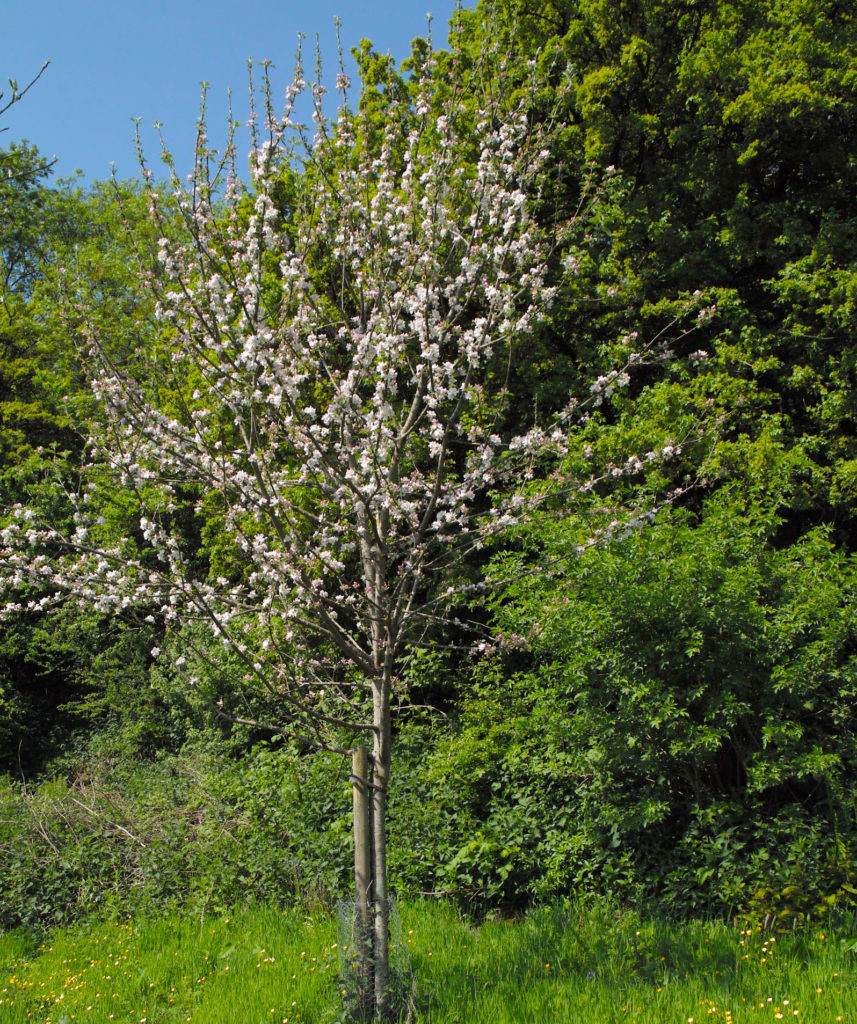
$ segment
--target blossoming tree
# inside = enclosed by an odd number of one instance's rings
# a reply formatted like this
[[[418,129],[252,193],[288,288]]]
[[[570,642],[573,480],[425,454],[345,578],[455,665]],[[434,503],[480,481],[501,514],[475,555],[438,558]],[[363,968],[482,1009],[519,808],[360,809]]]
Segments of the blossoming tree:
[[[5,581],[12,586],[38,579],[42,596],[30,602],[44,608],[62,594],[105,611],[138,607],[168,627],[189,618],[203,624],[208,635],[195,654],[215,663],[225,650],[241,662],[244,682],[275,697],[284,728],[345,753],[354,742],[371,746],[371,971],[376,1016],[386,1013],[389,983],[385,818],[391,759],[391,708],[404,656],[450,599],[447,571],[489,535],[515,522],[527,503],[515,485],[527,460],[550,439],[540,430],[519,438],[500,437],[490,382],[498,357],[520,345],[552,302],[547,265],[560,227],[547,234],[532,217],[531,201],[549,156],[549,123],[534,124],[525,101],[510,105],[500,92],[447,78],[428,56],[407,99],[391,97],[382,125],[344,103],[332,122],[321,115],[321,90],[295,77],[283,116],[251,113],[251,181],[245,185],[235,171],[232,141],[220,163],[206,145],[202,125],[195,168],[188,186],[174,177],[172,202],[149,187],[151,215],[165,226],[156,271],[143,271],[143,285],[157,293],[158,342],[120,361],[93,335],[87,339],[92,386],[105,415],[90,438],[79,491],[69,494],[75,524],[67,531],[21,507],[2,534]],[[199,565],[185,526],[188,510],[212,523],[229,555],[221,572]],[[98,514],[98,494],[118,487],[134,512],[137,536],[114,538]],[[292,119],[296,101],[307,90],[313,98],[315,126],[311,134]],[[594,385],[595,397],[626,380],[619,370]],[[502,482],[504,498],[492,506],[486,495]]]

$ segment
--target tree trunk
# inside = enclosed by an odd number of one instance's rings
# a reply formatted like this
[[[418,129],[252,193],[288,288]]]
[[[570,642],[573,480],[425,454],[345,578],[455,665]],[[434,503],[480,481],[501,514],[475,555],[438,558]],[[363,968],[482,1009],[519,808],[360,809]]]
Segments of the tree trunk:
[[[371,1011],[374,1001],[373,962],[373,923],[370,916],[370,901],[372,889],[372,851],[370,817],[370,785],[368,755],[367,748],[360,746],[352,751],[353,828],[354,840],[355,910],[355,935],[357,947],[357,998],[360,1013],[364,1015]]]

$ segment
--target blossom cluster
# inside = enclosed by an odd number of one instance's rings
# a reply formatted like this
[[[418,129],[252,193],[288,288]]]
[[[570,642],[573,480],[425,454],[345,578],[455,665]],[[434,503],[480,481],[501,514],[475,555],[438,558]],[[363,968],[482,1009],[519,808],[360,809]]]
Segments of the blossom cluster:
[[[141,607],[168,625],[191,613],[241,660],[247,681],[255,679],[303,713],[311,702],[326,715],[353,714],[366,679],[390,691],[395,660],[420,628],[434,599],[429,580],[471,545],[522,520],[530,507],[518,488],[485,520],[485,494],[505,481],[527,479],[535,452],[563,451],[563,425],[505,439],[495,429],[495,403],[487,385],[494,360],[527,339],[555,299],[547,265],[563,226],[547,235],[532,216],[531,199],[550,154],[550,124],[534,125],[526,99],[508,109],[488,92],[481,107],[442,80],[429,57],[422,68],[412,101],[391,99],[382,126],[343,105],[333,121],[322,115],[320,93],[296,74],[282,117],[266,108],[264,138],[253,113],[249,185],[229,165],[220,202],[202,133],[191,183],[173,180],[172,203],[184,226],[177,238],[157,189],[148,184],[152,216],[165,226],[158,247],[159,274],[148,280],[157,293],[158,345],[123,367],[108,356],[96,335],[89,340],[92,387],[105,416],[90,438],[82,477],[118,485],[135,500],[135,537],[111,541],[98,515],[96,482],[69,496],[76,526],[70,535],[21,508],[0,536],[2,560],[12,587],[36,580],[42,588],[29,606],[46,607],[62,592],[104,611]],[[191,556],[179,513],[189,507],[199,521],[214,522],[235,566],[229,578],[205,575]],[[624,367],[592,383],[593,405],[630,383]],[[315,107],[313,136],[292,121],[296,101],[309,90]],[[632,456],[605,475],[630,475],[644,462]],[[301,173],[296,175],[295,137],[304,141]],[[288,204],[282,200],[284,181],[293,183]]]

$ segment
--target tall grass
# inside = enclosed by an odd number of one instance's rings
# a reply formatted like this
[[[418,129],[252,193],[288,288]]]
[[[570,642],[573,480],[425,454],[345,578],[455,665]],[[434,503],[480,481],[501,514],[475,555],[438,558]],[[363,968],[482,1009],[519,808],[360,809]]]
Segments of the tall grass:
[[[716,923],[669,924],[600,906],[544,908],[519,921],[492,921],[473,927],[448,906],[420,903],[401,907],[403,937],[414,969],[414,1024],[540,1024],[570,1021],[576,1024],[726,1022],[803,1021],[815,1024],[857,1021],[857,941],[851,928],[779,933]],[[334,920],[253,907],[222,918],[178,917],[83,926],[52,934],[45,943],[31,947],[21,932],[0,937],[0,1020],[3,1024],[132,1021],[150,1024],[259,1024],[264,1021],[313,1024],[339,1019],[337,929]]]
[[[738,929],[717,923],[694,923],[680,926],[613,912],[601,904],[586,909],[564,908],[543,909],[518,922],[489,922],[477,929],[467,928],[444,907],[418,911],[412,920],[415,975],[423,981],[423,1021],[468,1024],[542,1024],[546,1022],[663,1024],[669,1022],[793,1020],[818,1022],[857,1021],[856,943],[849,935],[824,932],[775,934],[755,928]]]

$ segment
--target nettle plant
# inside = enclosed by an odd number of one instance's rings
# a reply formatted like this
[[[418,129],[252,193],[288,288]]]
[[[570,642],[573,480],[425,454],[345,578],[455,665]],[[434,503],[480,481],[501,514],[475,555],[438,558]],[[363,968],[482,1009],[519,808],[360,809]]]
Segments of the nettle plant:
[[[102,411],[77,488],[67,494],[73,512],[67,531],[30,508],[16,507],[2,533],[2,561],[8,587],[39,586],[38,597],[8,601],[7,615],[69,599],[107,611],[136,609],[188,639],[175,662],[193,678],[193,664],[238,663],[245,692],[268,697],[275,728],[341,751],[370,746],[368,781],[372,862],[359,899],[367,916],[362,1001],[380,1018],[388,1010],[389,980],[385,818],[391,759],[391,711],[399,697],[402,660],[461,596],[454,571],[477,548],[533,510],[527,482],[536,467],[563,454],[567,429],[563,422],[516,437],[501,436],[503,397],[497,368],[537,328],[553,302],[562,260],[552,258],[572,237],[597,189],[585,194],[577,216],[544,228],[531,213],[550,174],[552,117],[533,118],[532,92],[519,89],[517,102],[480,72],[452,77],[426,55],[406,95],[389,95],[381,119],[364,105],[352,111],[341,74],[342,104],[333,120],[322,115],[322,89],[295,75],[282,116],[273,115],[266,68],[262,116],[251,110],[250,180],[237,174],[233,135],[222,158],[208,148],[201,120],[195,167],[188,184],[172,174],[172,196],[164,196],[145,169],[151,216],[163,226],[157,270],[142,271],[141,286],[155,293],[158,340],[119,359],[94,334],[86,339],[88,371]],[[104,517],[105,501],[118,494],[134,529],[119,538]],[[218,564],[200,557],[195,518],[215,539]],[[593,400],[627,381],[625,366],[593,384]],[[313,128],[295,123],[295,104],[308,92],[314,104]],[[633,456],[604,474],[637,472],[641,461]],[[574,491],[592,488],[596,477],[573,483]],[[628,367],[643,359],[628,350]]]

